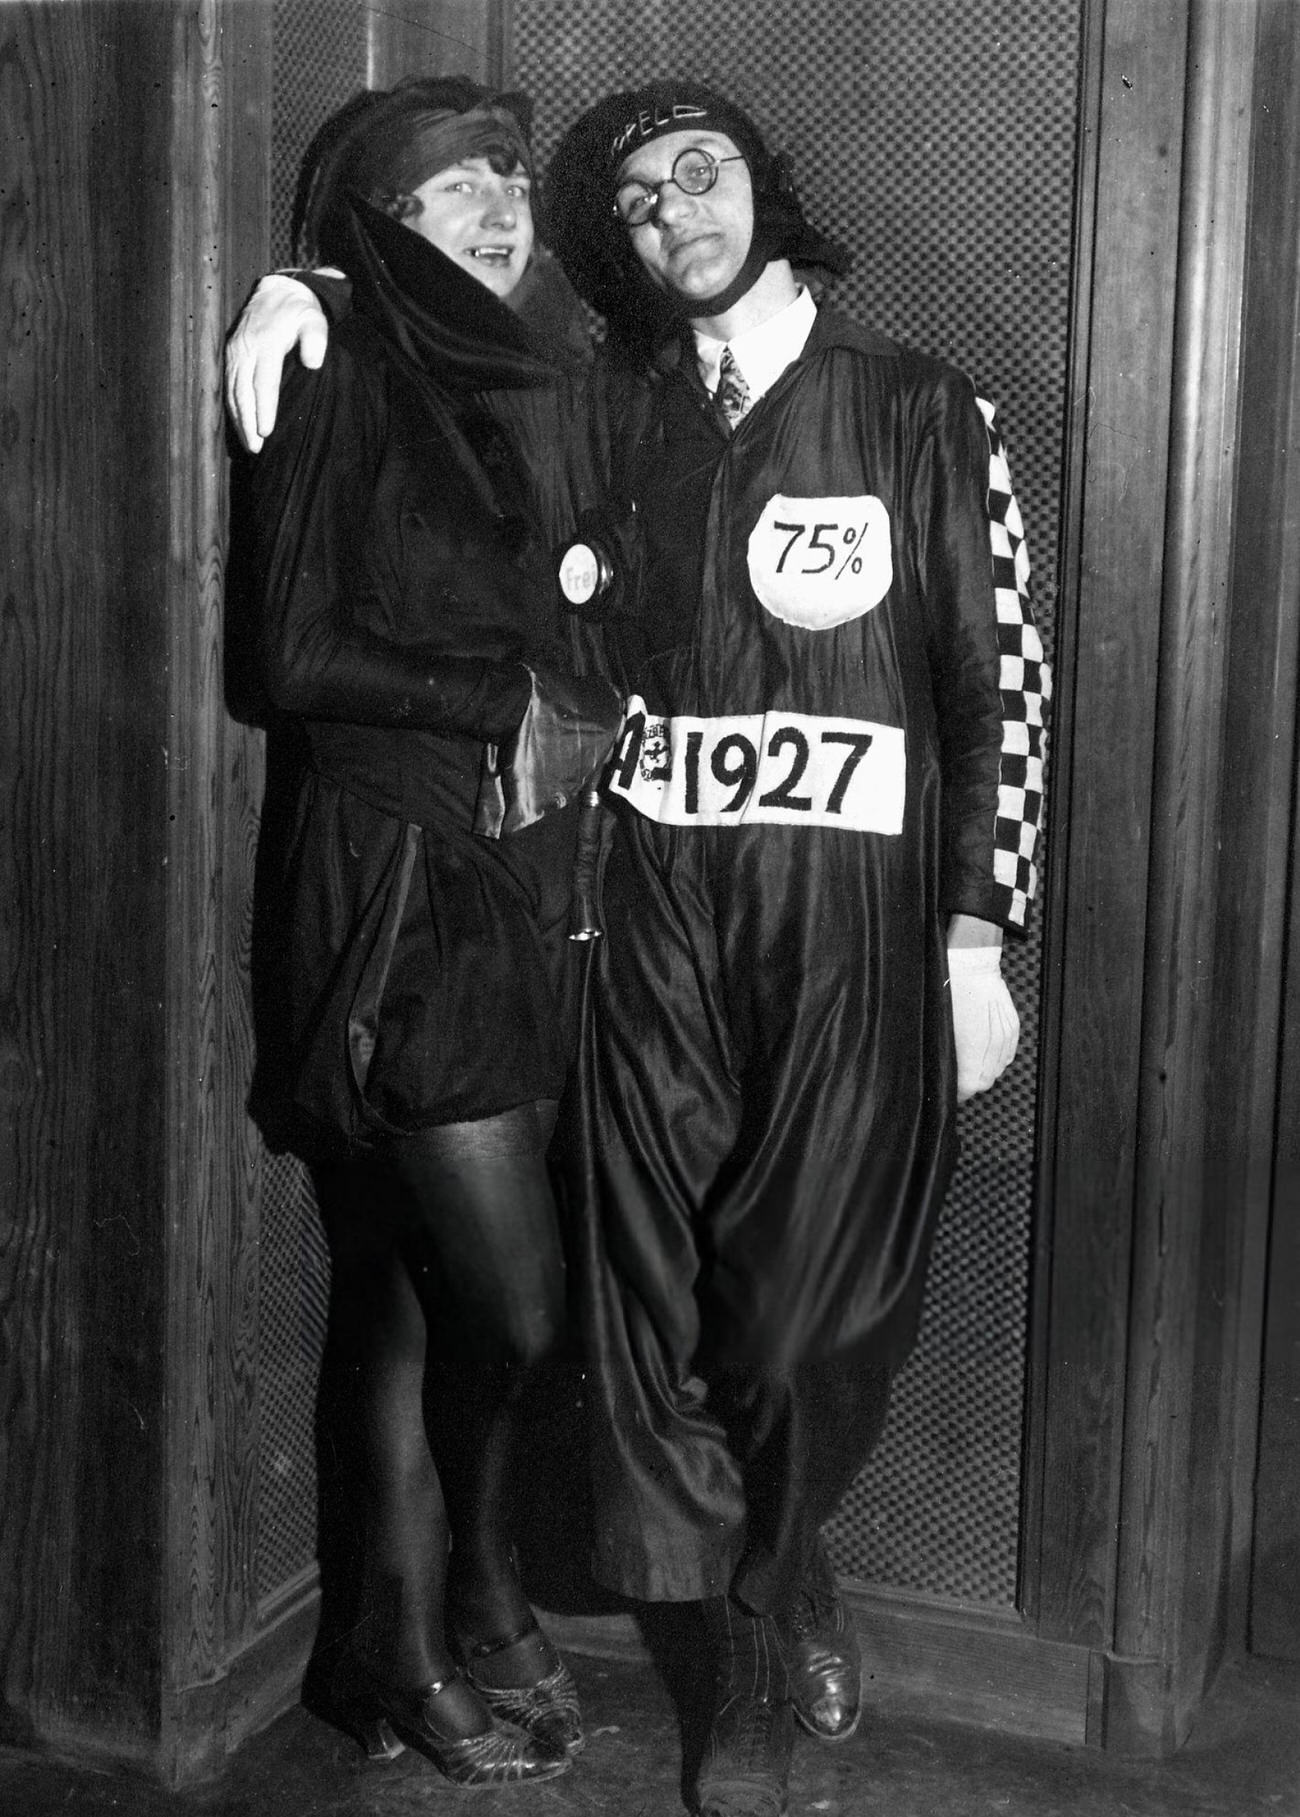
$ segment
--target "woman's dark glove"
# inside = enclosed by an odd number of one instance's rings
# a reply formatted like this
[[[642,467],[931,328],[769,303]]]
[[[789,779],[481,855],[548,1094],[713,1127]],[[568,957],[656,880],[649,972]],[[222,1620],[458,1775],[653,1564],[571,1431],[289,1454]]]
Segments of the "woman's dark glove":
[[[474,830],[490,838],[516,832],[573,801],[600,772],[612,748],[622,721],[622,700],[613,685],[599,676],[578,676],[563,670],[528,666],[532,692],[520,726],[508,743],[487,746]]]

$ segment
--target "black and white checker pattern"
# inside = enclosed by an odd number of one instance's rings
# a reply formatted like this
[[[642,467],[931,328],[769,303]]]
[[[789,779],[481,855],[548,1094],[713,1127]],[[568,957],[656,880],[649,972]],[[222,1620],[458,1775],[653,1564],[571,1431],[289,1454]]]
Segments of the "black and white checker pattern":
[[[1035,850],[1042,823],[1046,734],[1045,717],[1051,690],[1050,673],[1033,614],[1029,590],[1030,566],[1020,511],[1012,487],[1005,444],[995,423],[993,406],[981,397],[978,401],[986,425],[990,454],[988,506],[1000,655],[1003,731],[994,863],[995,880],[1006,893],[1006,916],[1015,926],[1024,927],[1037,884]]]

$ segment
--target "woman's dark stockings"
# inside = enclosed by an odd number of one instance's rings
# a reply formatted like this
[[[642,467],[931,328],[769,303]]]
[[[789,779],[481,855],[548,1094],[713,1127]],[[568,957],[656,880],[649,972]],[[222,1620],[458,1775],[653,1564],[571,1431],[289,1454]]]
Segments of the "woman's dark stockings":
[[[413,1688],[452,1674],[455,1640],[488,1642],[519,1631],[531,1618],[513,1563],[511,1462],[520,1412],[543,1364],[558,1346],[563,1316],[563,1259],[545,1158],[555,1107],[528,1105],[488,1119],[431,1129],[390,1142],[379,1158],[332,1170],[320,1182],[333,1268],[327,1371],[333,1388],[328,1419],[362,1519],[353,1642],[391,1684]],[[536,1677],[534,1660],[515,1660],[511,1648],[502,1669]],[[457,1629],[448,1633],[448,1605]]]

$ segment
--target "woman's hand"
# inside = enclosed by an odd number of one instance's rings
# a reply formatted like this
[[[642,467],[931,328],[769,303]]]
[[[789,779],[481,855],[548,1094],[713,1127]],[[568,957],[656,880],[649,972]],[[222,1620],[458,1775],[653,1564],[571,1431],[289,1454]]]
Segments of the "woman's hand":
[[[226,350],[226,404],[239,439],[250,453],[258,452],[275,425],[283,366],[287,357],[295,348],[303,365],[316,370],[323,362],[329,333],[327,317],[309,288],[287,274],[271,274],[261,280],[244,308],[228,340]]]
[[[601,774],[623,716],[623,700],[612,684],[601,677],[530,665],[531,696],[515,737],[503,743],[494,757],[491,789],[481,790],[475,830],[494,836],[521,830],[547,814],[576,800]]]

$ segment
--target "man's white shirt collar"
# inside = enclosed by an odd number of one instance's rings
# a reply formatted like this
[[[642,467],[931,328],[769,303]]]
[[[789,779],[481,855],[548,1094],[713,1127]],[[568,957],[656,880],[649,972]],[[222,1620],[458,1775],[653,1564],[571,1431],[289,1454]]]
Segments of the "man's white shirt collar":
[[[694,331],[700,373],[708,392],[715,393],[719,379],[719,367],[724,348],[729,346],[744,378],[752,401],[756,401],[768,391],[784,371],[802,352],[816,318],[816,305],[808,288],[801,287],[797,297],[776,315],[727,342],[706,335],[698,329]]]

